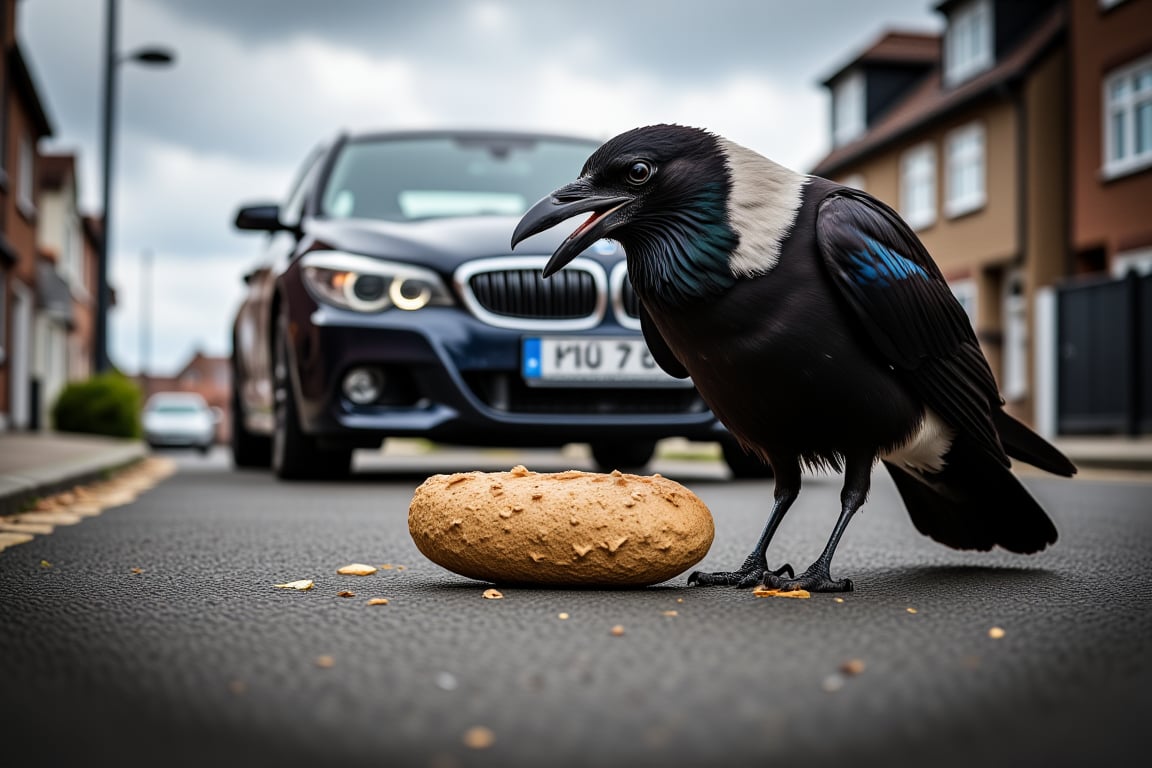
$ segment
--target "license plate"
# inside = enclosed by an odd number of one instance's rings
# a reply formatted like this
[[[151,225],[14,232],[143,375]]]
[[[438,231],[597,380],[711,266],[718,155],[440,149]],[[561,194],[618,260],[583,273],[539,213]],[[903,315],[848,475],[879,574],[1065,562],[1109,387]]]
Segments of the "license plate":
[[[601,386],[628,384],[652,386],[691,386],[690,380],[673,378],[664,372],[652,358],[642,338],[565,337],[532,337],[523,339],[522,374],[526,382],[531,385],[578,383]]]

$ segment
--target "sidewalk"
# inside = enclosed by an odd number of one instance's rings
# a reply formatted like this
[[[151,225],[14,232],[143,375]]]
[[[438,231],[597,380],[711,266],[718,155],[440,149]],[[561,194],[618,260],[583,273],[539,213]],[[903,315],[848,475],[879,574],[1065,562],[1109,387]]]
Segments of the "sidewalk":
[[[74,486],[98,479],[106,472],[141,460],[148,455],[148,446],[141,441],[78,434],[45,432],[41,433],[0,433],[0,514],[13,514],[35,498],[70,489]]]

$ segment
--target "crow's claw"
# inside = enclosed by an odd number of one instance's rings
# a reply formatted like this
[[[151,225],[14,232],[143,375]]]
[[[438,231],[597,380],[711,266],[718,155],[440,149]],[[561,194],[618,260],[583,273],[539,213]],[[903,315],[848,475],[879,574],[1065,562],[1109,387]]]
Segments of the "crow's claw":
[[[828,569],[814,565],[798,577],[779,580],[782,590],[795,590],[802,589],[812,592],[848,592],[853,591],[854,585],[851,579],[843,579],[835,580],[831,579]]]
[[[695,571],[688,576],[688,585],[711,586],[718,585],[735,586],[739,588],[750,588],[762,585],[770,587],[777,587],[784,581],[780,576],[786,572],[790,578],[795,574],[789,563],[773,571],[768,570],[766,561],[756,555],[750,555],[738,570],[731,572],[714,572],[710,573]]]

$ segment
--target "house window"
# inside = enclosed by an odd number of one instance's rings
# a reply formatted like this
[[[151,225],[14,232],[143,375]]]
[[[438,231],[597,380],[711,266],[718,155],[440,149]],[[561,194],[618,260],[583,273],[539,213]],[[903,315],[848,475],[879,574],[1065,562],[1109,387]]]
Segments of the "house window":
[[[840,184],[857,190],[866,191],[866,181],[864,175],[859,173],[854,173],[843,177],[839,181]]]
[[[972,0],[956,8],[950,18],[944,41],[945,65],[945,81],[950,85],[955,85],[991,67],[993,63],[993,38],[991,0]]]
[[[1027,353],[1028,342],[1027,327],[1027,305],[1023,287],[1023,280],[1018,272],[1013,272],[1004,283],[1003,312],[1003,380],[1001,384],[1002,394],[1007,401],[1017,401],[1026,396],[1028,391]]]
[[[977,285],[974,279],[969,278],[960,280],[949,281],[949,286],[953,294],[967,315],[970,323],[975,327],[977,304]]]
[[[0,268],[0,366],[6,362],[6,345],[7,291],[7,270]],[[4,426],[0,421],[0,430]],[[2,418],[2,411],[0,411],[0,418]]]
[[[850,142],[865,132],[865,104],[864,79],[861,73],[857,71],[841,78],[833,88],[833,141],[837,146]]]
[[[985,183],[985,132],[982,123],[973,123],[951,131],[946,140],[946,170],[945,213],[951,218],[982,208],[986,202]]]
[[[921,229],[934,223],[936,219],[936,154],[934,146],[930,143],[924,143],[906,151],[901,157],[900,212],[907,223],[914,229]]]
[[[19,143],[18,153],[17,204],[25,215],[31,215],[35,213],[34,189],[34,145],[27,137],[22,136]]]
[[[1122,175],[1152,165],[1152,57],[1148,57],[1110,74],[1104,80],[1104,176],[1111,177]]]

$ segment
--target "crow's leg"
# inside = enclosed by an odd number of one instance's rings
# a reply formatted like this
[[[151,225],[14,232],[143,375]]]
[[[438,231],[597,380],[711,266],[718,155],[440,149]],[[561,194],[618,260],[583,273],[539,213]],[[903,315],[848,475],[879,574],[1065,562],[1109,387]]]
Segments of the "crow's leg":
[[[790,578],[795,573],[788,563],[775,570],[769,570],[766,555],[769,544],[783,517],[799,494],[801,479],[799,463],[793,460],[786,463],[777,461],[772,464],[775,477],[774,500],[772,511],[754,550],[738,570],[731,572],[719,572],[707,573],[696,570],[688,576],[688,585],[697,584],[702,586],[721,585],[734,585],[741,588],[748,588],[762,584],[773,587],[779,586],[782,574],[786,572]]]
[[[821,555],[804,573],[793,579],[782,580],[782,588],[790,590],[801,589],[818,592],[843,592],[852,591],[854,585],[850,579],[833,580],[830,575],[830,564],[841,537],[853,516],[866,501],[870,488],[871,472],[875,457],[847,457],[845,465],[845,481],[841,494],[842,510],[831,535]]]

